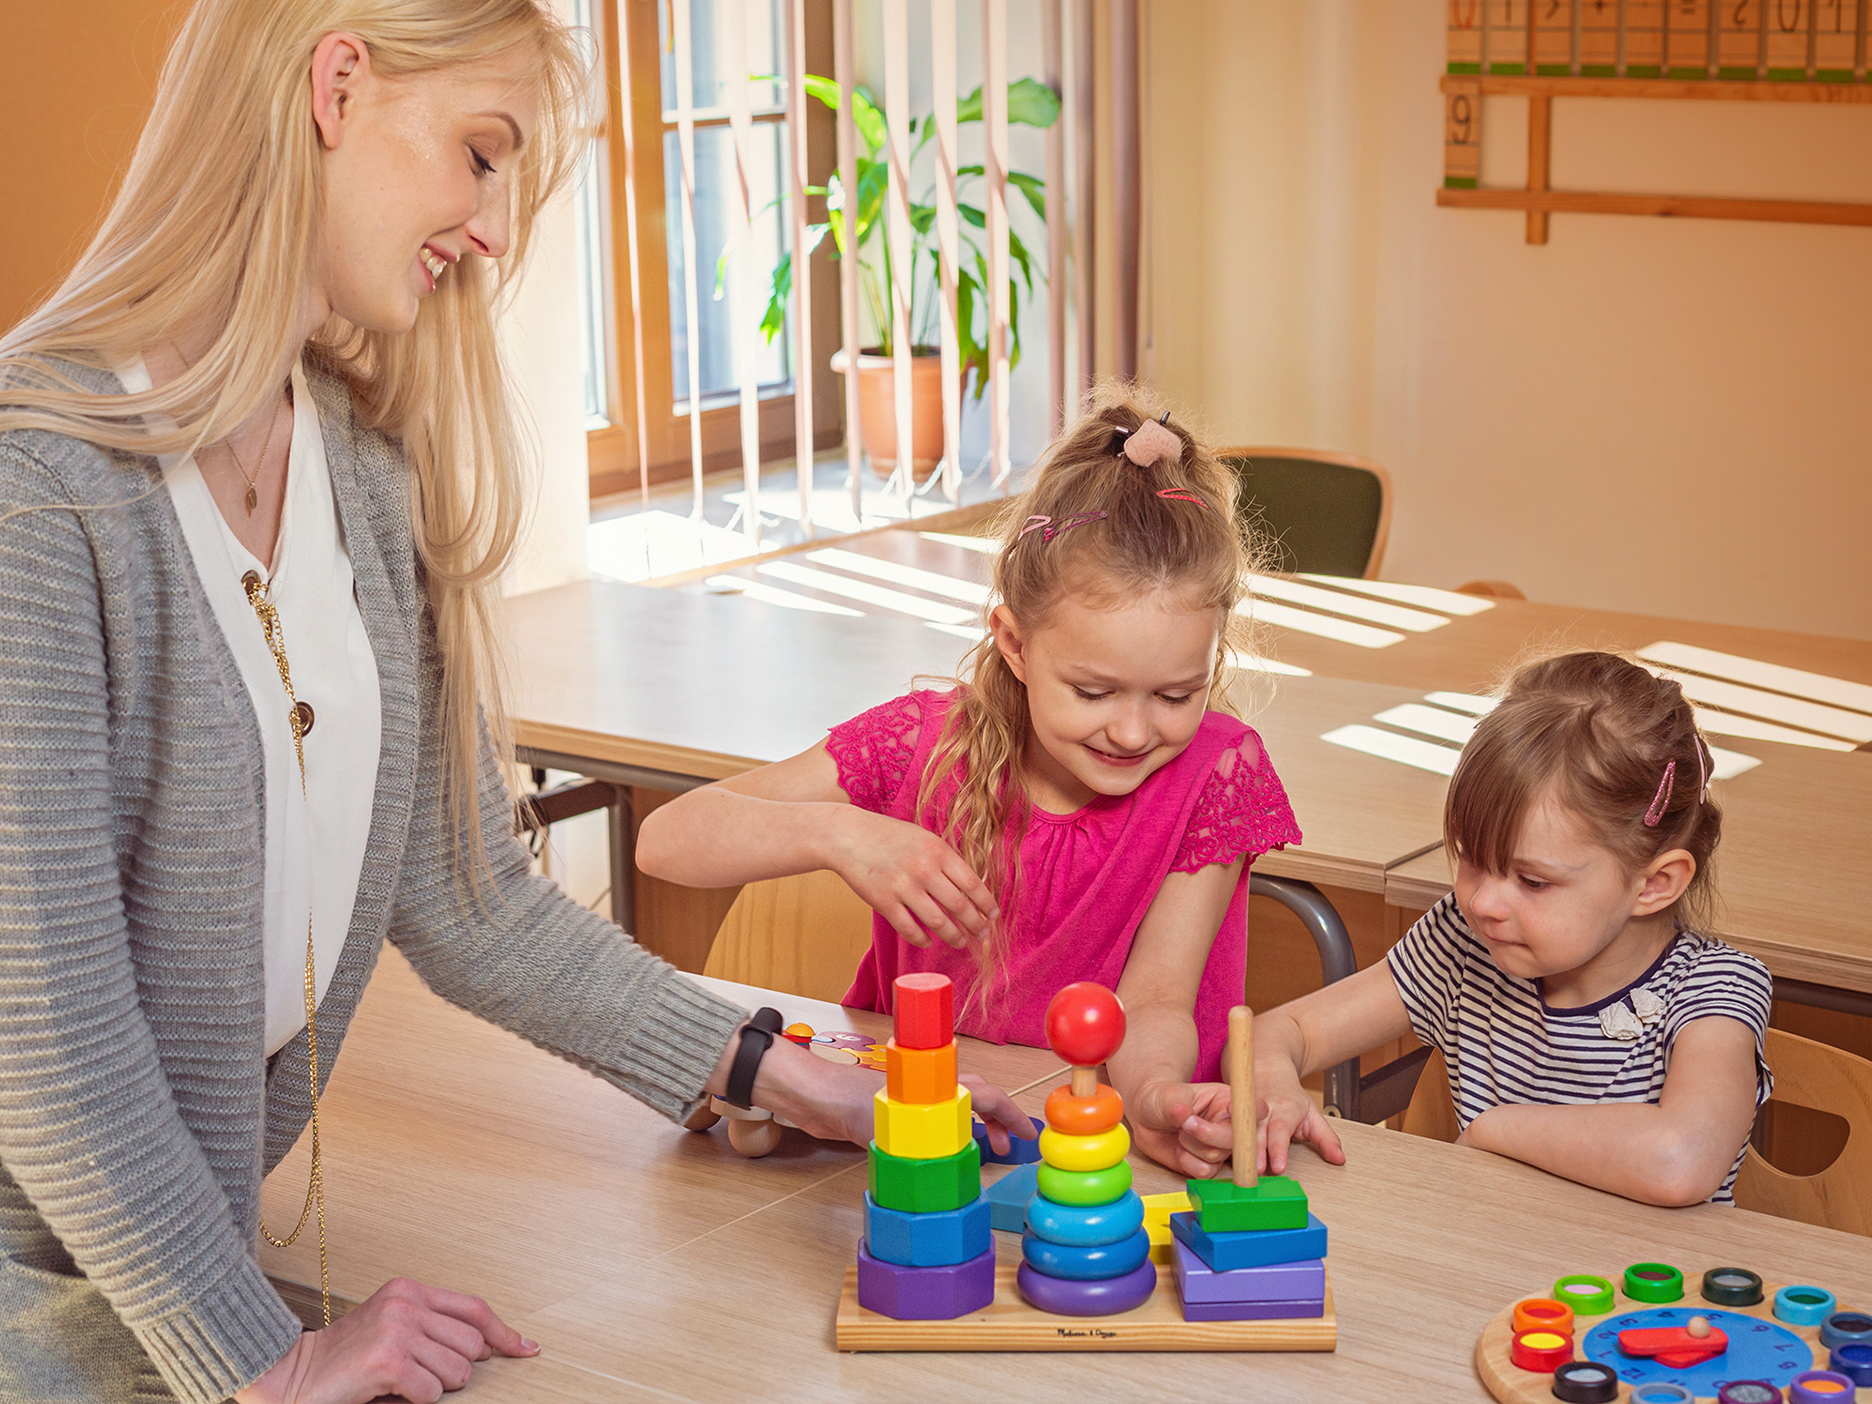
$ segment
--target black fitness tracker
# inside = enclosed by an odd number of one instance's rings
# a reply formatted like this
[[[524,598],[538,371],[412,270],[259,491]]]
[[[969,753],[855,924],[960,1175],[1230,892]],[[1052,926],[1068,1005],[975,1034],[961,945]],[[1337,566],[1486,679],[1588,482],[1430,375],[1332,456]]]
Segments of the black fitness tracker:
[[[743,1110],[750,1109],[754,1083],[760,1062],[782,1027],[782,1016],[775,1008],[763,1007],[742,1027],[739,1044],[728,1078],[724,1101]]]

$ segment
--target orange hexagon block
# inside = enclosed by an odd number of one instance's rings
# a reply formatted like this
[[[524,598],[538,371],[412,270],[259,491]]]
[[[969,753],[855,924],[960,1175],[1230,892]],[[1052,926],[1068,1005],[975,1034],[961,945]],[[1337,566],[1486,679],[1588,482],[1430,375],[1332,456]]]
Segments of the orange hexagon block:
[[[887,1092],[890,1100],[902,1103],[933,1103],[946,1101],[955,1096],[957,1088],[957,1047],[954,1040],[934,1049],[904,1048],[893,1039],[886,1044]]]

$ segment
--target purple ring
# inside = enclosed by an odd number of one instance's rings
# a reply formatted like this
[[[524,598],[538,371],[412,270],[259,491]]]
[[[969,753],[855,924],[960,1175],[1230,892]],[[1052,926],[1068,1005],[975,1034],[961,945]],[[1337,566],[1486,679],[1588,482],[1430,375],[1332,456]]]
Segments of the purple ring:
[[[1136,1269],[1120,1277],[1095,1280],[1070,1280],[1045,1276],[1023,1261],[1018,1271],[1017,1280],[1021,1293],[1031,1305],[1047,1313],[1084,1317],[1114,1315],[1134,1309],[1150,1298],[1157,1284],[1157,1266],[1147,1259]]]

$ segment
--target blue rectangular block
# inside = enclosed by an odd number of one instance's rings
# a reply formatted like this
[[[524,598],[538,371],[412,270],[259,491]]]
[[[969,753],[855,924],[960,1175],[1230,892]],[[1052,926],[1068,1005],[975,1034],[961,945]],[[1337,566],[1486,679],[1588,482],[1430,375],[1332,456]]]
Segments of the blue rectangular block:
[[[1038,1163],[1016,1166],[986,1189],[986,1197],[989,1202],[993,1229],[1018,1234],[1024,1231],[1027,1205],[1037,1191]]]
[[[966,1262],[993,1248],[990,1207],[985,1195],[958,1210],[930,1213],[908,1213],[881,1207],[868,1192],[866,1196],[866,1245],[871,1256],[879,1261],[906,1267],[944,1267]]]
[[[1328,1247],[1327,1227],[1309,1211],[1306,1228],[1296,1229],[1209,1234],[1202,1230],[1196,1212],[1171,1214],[1170,1227],[1174,1237],[1185,1245],[1211,1270],[1220,1272],[1327,1257]]]
[[[1323,1298],[1326,1283],[1323,1260],[1267,1265],[1218,1272],[1207,1267],[1184,1243],[1174,1241],[1175,1267],[1181,1299],[1186,1303],[1241,1303],[1286,1302]]]

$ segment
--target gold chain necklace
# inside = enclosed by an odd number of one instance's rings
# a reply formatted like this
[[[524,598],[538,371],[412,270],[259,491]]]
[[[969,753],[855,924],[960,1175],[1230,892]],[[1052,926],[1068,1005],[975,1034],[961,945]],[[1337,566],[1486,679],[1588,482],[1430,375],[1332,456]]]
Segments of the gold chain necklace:
[[[245,507],[247,515],[252,516],[257,506],[257,473],[249,474],[234,448],[232,434],[223,443],[246,482]],[[273,407],[260,461],[260,468],[264,470],[272,439],[276,431],[278,405],[276,400]],[[286,391],[290,399],[290,381]]]
[[[320,1284],[324,1325],[331,1326],[331,1315],[323,1188],[321,1133],[319,1117],[319,1065],[316,1026],[316,983],[312,919],[308,910],[304,995],[309,1048],[309,1076],[312,1133],[309,1180],[305,1203],[295,1229],[284,1239],[272,1235],[261,1218],[261,1233],[271,1245],[285,1249],[296,1242],[316,1205],[319,1237]],[[243,589],[261,625],[289,701],[289,723],[292,730],[303,794],[307,793],[303,744],[310,708],[296,699],[279,616],[270,598],[268,583],[261,580],[257,572],[249,571],[242,578]]]

